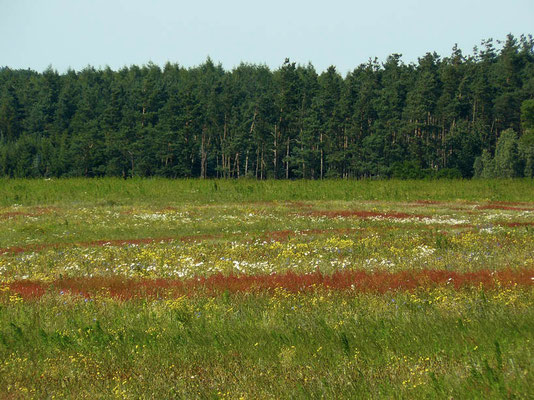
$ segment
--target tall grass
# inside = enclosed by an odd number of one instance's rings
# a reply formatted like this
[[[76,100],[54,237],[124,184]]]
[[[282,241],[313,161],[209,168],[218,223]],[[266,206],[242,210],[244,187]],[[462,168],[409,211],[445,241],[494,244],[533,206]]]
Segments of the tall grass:
[[[457,200],[472,201],[495,201],[530,202],[534,201],[534,179],[484,180],[405,180],[326,180],[320,181],[300,180],[294,181],[216,180],[183,179],[175,180],[158,178],[125,180],[114,178],[90,179],[72,178],[70,179],[35,180],[21,179],[0,179],[0,205],[7,206],[16,204],[25,205],[57,205],[71,203],[85,204],[99,202],[105,205],[143,203],[157,204],[227,202],[285,201],[296,200],[378,200],[395,201],[430,200],[453,201]]]
[[[143,301],[117,302],[104,298],[89,302],[66,295],[49,296],[37,302],[17,302],[2,306],[0,322],[0,398],[225,398],[420,398],[424,399],[455,398],[533,398],[532,342],[534,338],[532,295],[529,291],[506,294],[491,292],[392,293],[386,296],[329,294],[320,292],[313,294],[291,294],[283,292],[272,295],[200,297],[150,302]]]

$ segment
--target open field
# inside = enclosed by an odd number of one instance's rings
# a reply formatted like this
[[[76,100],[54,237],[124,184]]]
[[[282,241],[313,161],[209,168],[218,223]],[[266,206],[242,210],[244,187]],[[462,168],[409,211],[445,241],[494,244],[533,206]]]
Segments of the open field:
[[[58,204],[69,205],[136,205],[143,204],[149,206],[190,203],[202,204],[211,203],[316,200],[347,201],[363,200],[396,201],[434,200],[449,201],[463,200],[468,201],[506,201],[511,202],[534,201],[534,185],[532,179],[423,180],[287,180],[206,180],[190,179],[172,180],[160,178],[144,179],[139,178],[124,180],[117,178],[87,179],[83,178],[61,179],[12,179],[0,178],[0,206],[10,206],[16,204],[33,206]]]
[[[72,180],[0,180],[0,388],[0,398],[327,398],[531,398],[534,394],[534,184],[532,180],[477,181],[301,181],[289,182],[129,180]]]

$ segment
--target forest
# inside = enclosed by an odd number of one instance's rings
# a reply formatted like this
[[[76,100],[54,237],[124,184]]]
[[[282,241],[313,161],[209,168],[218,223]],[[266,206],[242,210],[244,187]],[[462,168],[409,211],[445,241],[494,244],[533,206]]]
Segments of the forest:
[[[96,69],[90,66],[80,71],[69,70],[60,74],[51,67],[42,72],[0,67],[0,176],[9,177],[150,177],[251,178],[256,179],[391,178],[534,177],[534,41],[531,35],[514,36],[510,34],[503,40],[486,39],[467,56],[455,45],[448,57],[428,52],[415,63],[404,63],[400,54],[392,54],[383,63],[372,59],[343,76],[332,66],[319,74],[311,64],[300,65],[288,59],[275,71],[264,65],[242,64],[228,71],[209,58],[200,66],[185,68],[178,64],[131,66],[115,71],[110,68]]]

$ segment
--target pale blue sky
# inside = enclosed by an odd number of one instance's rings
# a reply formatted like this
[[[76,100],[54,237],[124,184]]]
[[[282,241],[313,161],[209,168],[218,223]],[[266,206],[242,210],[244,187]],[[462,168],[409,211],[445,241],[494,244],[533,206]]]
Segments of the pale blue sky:
[[[376,56],[383,62],[390,53],[402,53],[404,62],[414,62],[428,51],[434,51],[443,56],[449,55],[455,42],[467,54],[484,38],[504,39],[509,32],[515,35],[534,33],[534,0],[454,0],[442,1],[418,0],[380,1],[310,0],[304,1],[274,0],[257,2],[250,0],[202,1],[138,0],[0,0],[0,65],[15,68],[30,68],[42,72],[49,64],[62,73],[69,67],[78,70],[88,65],[117,69],[125,65],[153,63],[161,65],[169,61],[188,67],[202,63],[208,55],[229,70],[242,62],[266,64],[274,69],[280,66],[286,57],[301,64],[312,62],[319,72],[334,64],[343,74]]]

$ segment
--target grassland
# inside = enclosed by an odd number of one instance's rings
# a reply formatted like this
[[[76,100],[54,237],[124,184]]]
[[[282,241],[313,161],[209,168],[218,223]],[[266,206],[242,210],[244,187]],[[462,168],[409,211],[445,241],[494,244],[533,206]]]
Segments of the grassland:
[[[190,203],[200,204],[237,202],[288,201],[304,200],[309,201],[365,201],[369,200],[390,201],[438,200],[445,201],[463,200],[468,201],[532,201],[534,197],[534,185],[532,179],[468,180],[323,180],[312,181],[308,180],[283,181],[273,180],[262,181],[250,180],[204,180],[192,179],[172,180],[159,178],[122,180],[117,178],[87,179],[82,178],[62,179],[12,179],[0,178],[0,206],[25,205],[59,205],[86,204],[91,206],[100,205],[135,205],[144,204],[148,206]]]
[[[5,180],[0,182],[0,388],[0,398],[530,398],[534,396],[534,290],[534,182],[527,180],[487,181],[354,181],[294,182],[127,180],[71,180]]]

